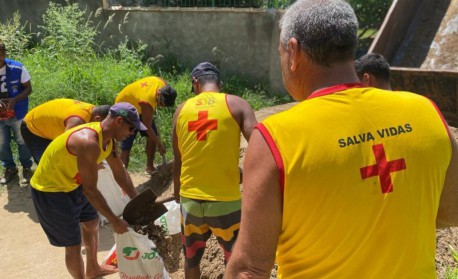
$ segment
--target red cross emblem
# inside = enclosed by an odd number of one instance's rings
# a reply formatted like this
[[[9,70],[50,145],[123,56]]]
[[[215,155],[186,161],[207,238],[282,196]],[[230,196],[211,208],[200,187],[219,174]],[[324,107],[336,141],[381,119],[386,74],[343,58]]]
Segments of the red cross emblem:
[[[208,111],[199,111],[198,114],[198,119],[194,121],[189,121],[188,124],[188,132],[195,131],[197,132],[197,139],[198,141],[202,141],[206,140],[207,131],[212,130],[217,130],[218,125],[218,120],[214,119],[208,119]]]
[[[360,168],[361,177],[364,179],[375,176],[379,176],[380,183],[381,185],[382,193],[388,193],[393,191],[393,185],[391,179],[390,173],[406,169],[405,159],[399,159],[391,161],[387,161],[387,160],[383,144],[373,145],[372,147],[376,160],[376,164]]]
[[[145,87],[149,86],[148,85],[148,83],[146,82],[144,82],[140,84],[142,88]]]

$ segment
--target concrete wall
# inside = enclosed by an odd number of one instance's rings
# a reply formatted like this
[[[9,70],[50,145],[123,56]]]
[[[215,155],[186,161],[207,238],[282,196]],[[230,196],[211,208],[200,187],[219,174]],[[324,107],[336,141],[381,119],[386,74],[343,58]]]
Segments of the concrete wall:
[[[367,53],[373,52],[382,54],[391,63],[393,60],[397,51],[401,46],[401,44],[405,37],[416,13],[421,6],[421,3],[425,0],[394,0],[383,22],[381,27],[373,41]]]
[[[267,82],[270,86],[273,94],[285,94],[281,79],[281,72],[277,48],[279,32],[278,23],[281,13],[275,10],[253,9],[245,9],[181,8],[140,8],[119,9],[115,7],[108,7],[107,1],[97,0],[77,0],[81,8],[87,8],[87,13],[94,12],[99,8],[104,7],[100,17],[94,21],[101,22],[102,28],[108,20],[110,22],[103,31],[97,40],[105,46],[117,45],[126,36],[133,40],[139,39],[148,44],[148,49],[150,56],[154,57],[171,53],[175,54],[180,63],[190,68],[201,61],[210,61],[219,65],[221,72],[228,74],[236,74],[247,79],[252,83]],[[27,20],[32,26],[32,30],[37,31],[36,26],[42,23],[42,15],[48,7],[50,0],[0,0],[0,21],[4,22],[7,18],[11,18],[14,11],[19,10],[23,20]],[[65,1],[54,0],[58,3],[65,3]]]
[[[395,0],[369,50],[384,55],[392,66],[391,71],[391,84],[394,90],[404,90],[414,92],[425,96],[433,100],[437,105],[450,125],[457,127],[458,123],[458,73],[456,65],[458,65],[457,56],[457,36],[452,32],[447,34],[439,27],[444,26],[452,30],[456,30],[458,26],[456,14],[458,0],[437,0],[433,1],[421,0]],[[428,60],[435,61],[435,67],[423,67]],[[444,52],[435,51],[439,44]],[[433,40],[438,43],[435,47]],[[454,38],[455,41],[446,41]]]
[[[452,71],[430,70],[396,67],[392,67],[390,80],[393,90],[402,90],[414,92],[425,96],[434,101],[443,114],[449,124],[455,127],[458,127],[458,71]]]

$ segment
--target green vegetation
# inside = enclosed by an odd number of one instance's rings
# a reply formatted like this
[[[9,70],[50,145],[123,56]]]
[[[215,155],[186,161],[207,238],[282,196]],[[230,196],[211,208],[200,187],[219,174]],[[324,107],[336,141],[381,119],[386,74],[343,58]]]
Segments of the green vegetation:
[[[448,267],[447,268],[444,275],[444,279],[458,279],[458,269],[454,268],[456,269],[452,269]]]
[[[0,25],[0,39],[4,41],[9,50],[8,57],[22,62],[26,67],[32,76],[33,92],[30,98],[30,109],[44,102],[57,98],[73,98],[98,105],[103,104],[113,104],[116,95],[123,87],[140,78],[152,75],[159,75],[169,82],[178,92],[176,106],[191,96],[190,70],[185,68],[172,54],[166,54],[159,66],[158,59],[146,57],[145,53],[146,45],[140,41],[132,41],[127,38],[115,48],[102,51],[95,43],[95,36],[104,30],[99,26],[105,26],[110,23],[98,24],[93,23],[98,19],[98,12],[84,20],[84,11],[80,10],[77,3],[71,4],[68,1],[66,5],[62,5],[51,3],[43,17],[44,25],[39,27],[38,41],[33,46],[31,41],[32,35],[26,31],[26,25],[21,25],[19,13],[15,14],[14,19]],[[262,84],[253,86],[241,78],[224,76],[224,92],[236,94],[245,98],[255,110],[266,107],[291,101],[288,97],[268,97],[266,86]],[[158,110],[157,122],[167,149],[167,159],[172,161],[171,134],[172,119],[174,108],[162,108]],[[130,170],[137,171],[142,171],[146,161],[144,149],[145,138],[137,137],[131,156]],[[158,153],[156,159],[156,164],[161,163]]]
[[[358,19],[359,25],[359,43],[357,55],[358,57],[366,53],[369,48],[389,9],[393,1],[394,0],[347,0],[354,9]]]
[[[453,268],[447,267],[444,276],[445,279],[458,279],[458,270],[457,268]],[[457,264],[458,262],[458,251],[457,251],[450,245],[449,244],[449,248],[451,252],[452,256]]]

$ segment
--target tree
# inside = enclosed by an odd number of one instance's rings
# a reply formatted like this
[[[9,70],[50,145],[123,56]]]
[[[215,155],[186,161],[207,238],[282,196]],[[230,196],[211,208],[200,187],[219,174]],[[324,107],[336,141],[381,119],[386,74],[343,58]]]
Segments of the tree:
[[[372,41],[380,27],[393,1],[394,0],[350,0],[348,1],[355,11],[359,22],[359,34],[358,34],[360,45],[359,43],[358,56],[366,53]]]

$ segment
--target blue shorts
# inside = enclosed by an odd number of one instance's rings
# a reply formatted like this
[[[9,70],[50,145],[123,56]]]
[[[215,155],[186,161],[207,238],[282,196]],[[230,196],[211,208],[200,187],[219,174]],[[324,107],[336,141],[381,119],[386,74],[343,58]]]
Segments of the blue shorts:
[[[124,140],[120,143],[120,149],[123,150],[131,150],[134,141],[139,131],[137,130],[135,130],[133,134]],[[156,135],[158,134],[157,129],[157,127],[154,120],[153,119],[151,128],[152,128]],[[148,135],[147,134],[146,131],[140,131],[140,135],[143,137]]]
[[[94,220],[98,218],[98,214],[95,208],[89,202],[83,194],[83,187],[79,186],[78,188],[70,192],[42,192],[31,187],[31,192],[34,205],[39,221],[52,246],[65,247],[79,245],[81,244],[81,234],[80,223]]]

